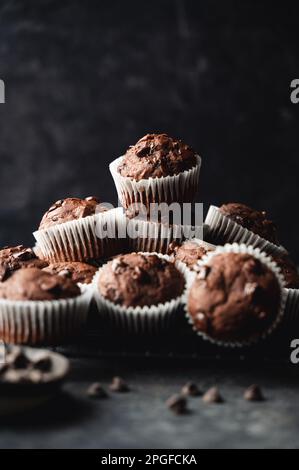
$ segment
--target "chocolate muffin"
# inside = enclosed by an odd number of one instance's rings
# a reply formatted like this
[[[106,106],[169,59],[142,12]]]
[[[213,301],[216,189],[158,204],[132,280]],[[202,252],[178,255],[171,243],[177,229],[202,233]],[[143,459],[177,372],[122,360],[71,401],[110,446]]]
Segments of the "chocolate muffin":
[[[195,153],[190,147],[179,140],[174,139],[165,134],[147,134],[142,138],[133,146],[128,149],[121,163],[117,169],[122,176],[131,178],[137,181],[150,178],[157,178],[176,175],[190,169],[196,165],[196,158]]]
[[[279,242],[277,236],[277,232],[275,224],[271,220],[267,219],[267,213],[264,211],[259,211],[251,208],[241,203],[230,203],[224,204],[219,208],[219,211],[233,221],[263,238],[279,246]]]
[[[90,264],[85,263],[81,262],[65,262],[63,263],[53,263],[44,269],[46,272],[66,277],[72,279],[73,282],[77,283],[81,283],[90,284],[94,276],[98,269],[98,268]]]
[[[297,268],[290,258],[286,256],[282,256],[280,257],[276,256],[272,256],[273,259],[276,263],[280,269],[285,281],[285,287],[288,288],[299,289],[299,276]]]
[[[78,219],[93,215],[99,212],[104,212],[108,209],[99,203],[101,202],[95,197],[88,197],[84,199],[76,198],[68,198],[60,200],[54,203],[44,215],[39,226],[39,230],[46,229],[52,226]]]
[[[80,295],[80,289],[72,280],[62,276],[50,274],[37,268],[28,268],[26,269],[20,269],[13,273],[8,280],[0,285],[0,298],[4,299],[20,301],[33,300],[31,301],[41,300],[43,301],[48,300],[65,299],[75,297]]]
[[[104,266],[100,273],[98,281],[98,288],[101,295],[106,299],[117,305],[128,307],[139,307],[155,305],[169,301],[183,294],[185,283],[184,276],[177,269],[174,264],[165,260],[155,255],[146,255],[138,253],[131,253],[118,256]]]
[[[34,267],[42,269],[48,265],[46,261],[38,258],[31,248],[27,248],[22,245],[19,245],[14,247],[4,247],[0,252],[0,282],[2,282],[9,278],[12,273],[21,268],[29,268]]]
[[[216,254],[202,265],[189,293],[188,302],[188,311],[195,329],[213,339],[225,342],[242,342],[255,339],[267,330],[275,321],[279,312],[281,297],[280,285],[274,273],[263,263],[249,254],[228,252]]]
[[[168,254],[173,256],[176,261],[180,261],[184,263],[191,269],[193,269],[199,260],[210,251],[213,249],[207,246],[209,245],[200,244],[195,242],[191,240],[187,240],[180,244],[173,242],[169,245],[169,249]]]

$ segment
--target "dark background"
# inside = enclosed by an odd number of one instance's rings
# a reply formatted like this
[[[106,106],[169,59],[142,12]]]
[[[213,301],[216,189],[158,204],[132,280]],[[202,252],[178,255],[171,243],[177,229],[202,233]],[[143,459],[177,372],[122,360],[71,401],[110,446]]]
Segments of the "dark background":
[[[200,198],[206,205],[239,200],[260,209],[266,209],[278,224],[282,243],[288,247],[299,263],[299,248],[297,242],[297,192],[299,168],[297,133],[299,121],[299,107],[290,102],[290,82],[299,75],[298,9],[293,2],[283,2],[279,8],[273,2],[165,0],[145,2],[135,0],[117,1],[2,1],[0,8],[0,77],[6,82],[6,103],[0,106],[0,244],[33,243],[31,232],[37,227],[42,214],[57,199],[68,196],[98,195],[105,201],[116,202],[116,194],[107,164],[147,132],[165,131],[184,140],[198,150],[204,159],[200,182]]]

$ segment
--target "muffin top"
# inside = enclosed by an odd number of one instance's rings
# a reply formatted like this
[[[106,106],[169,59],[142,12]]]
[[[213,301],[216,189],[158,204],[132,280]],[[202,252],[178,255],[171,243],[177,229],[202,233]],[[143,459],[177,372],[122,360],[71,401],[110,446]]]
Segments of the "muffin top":
[[[97,212],[103,212],[108,209],[101,205],[99,199],[95,197],[88,197],[84,199],[76,198],[68,198],[60,200],[54,203],[44,215],[39,226],[39,230],[43,229],[47,229],[49,227],[85,217],[93,215]]]
[[[42,269],[48,265],[46,261],[38,258],[31,248],[27,248],[22,245],[20,245],[13,247],[4,247],[0,252],[0,282],[4,281],[15,271],[21,268],[27,268],[34,267]]]
[[[170,176],[176,175],[190,169],[196,165],[196,158],[195,153],[190,147],[179,140],[174,139],[165,134],[147,134],[134,145],[129,148],[124,156],[121,164],[119,165],[118,170],[122,176],[131,178],[138,181],[142,179]]]
[[[80,295],[80,289],[72,280],[65,277],[48,273],[43,270],[36,268],[29,268],[25,269],[20,269],[13,273],[8,280],[0,285],[0,299],[17,300],[51,300],[75,297]]]
[[[212,338],[224,341],[244,341],[256,338],[271,325],[279,312],[281,295],[279,283],[274,273],[259,260],[248,254],[232,253],[221,253],[210,258],[201,268],[190,290],[188,300],[188,310],[196,330],[203,332]]]
[[[186,240],[181,244],[175,243],[177,242],[172,242],[169,247],[168,253],[172,255],[175,260],[178,260],[186,264],[190,269],[194,269],[195,266],[200,259],[210,251],[213,249],[206,245],[197,243],[191,240]]]
[[[280,269],[285,281],[285,286],[286,288],[290,288],[299,289],[299,276],[298,271],[296,266],[289,257],[285,256],[277,257],[279,256],[272,256],[273,259],[277,264]]]
[[[183,275],[176,268],[174,264],[163,259],[155,255],[144,255],[137,252],[118,256],[104,266],[101,271],[98,282],[98,287],[101,294],[108,300],[116,304],[127,307],[148,306],[166,302],[179,296],[183,293],[185,282]]]
[[[98,268],[90,264],[85,263],[81,262],[61,262],[59,263],[52,263],[43,270],[49,273],[55,274],[69,278],[76,283],[83,283],[90,284]]]
[[[264,211],[259,211],[251,208],[243,204],[239,203],[229,203],[221,206],[219,209],[221,213],[240,225],[267,240],[277,245],[279,245],[277,234],[276,226],[271,220],[267,219],[267,213]]]

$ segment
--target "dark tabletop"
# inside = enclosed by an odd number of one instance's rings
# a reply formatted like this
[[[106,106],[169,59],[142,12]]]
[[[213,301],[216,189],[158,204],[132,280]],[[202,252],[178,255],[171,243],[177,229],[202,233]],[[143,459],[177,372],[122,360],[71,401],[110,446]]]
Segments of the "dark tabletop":
[[[110,354],[99,357],[71,358],[71,373],[63,391],[35,410],[14,416],[0,418],[0,448],[211,448],[298,448],[299,413],[298,392],[298,367],[287,362],[240,356],[229,357],[209,356],[158,355]],[[165,401],[173,394],[179,392],[184,383],[191,380],[197,382],[203,392],[212,386],[218,386],[225,400],[223,404],[205,404],[200,397],[188,399],[189,413],[181,416],[174,415],[165,405]],[[94,400],[86,396],[86,389],[93,381],[100,381],[106,389],[114,375],[123,376],[132,390],[127,393],[109,392],[108,399]],[[257,383],[262,387],[266,400],[262,402],[246,402],[243,397],[244,389],[253,383]]]

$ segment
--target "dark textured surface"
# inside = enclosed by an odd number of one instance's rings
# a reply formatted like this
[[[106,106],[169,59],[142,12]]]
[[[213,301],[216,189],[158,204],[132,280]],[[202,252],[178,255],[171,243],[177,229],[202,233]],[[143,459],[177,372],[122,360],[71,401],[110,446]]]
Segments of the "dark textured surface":
[[[242,362],[236,365],[224,362],[213,363],[198,361],[181,362],[177,360],[164,361],[160,359],[154,362],[147,359],[132,362],[128,358],[113,360],[72,360],[73,371],[69,382],[65,387],[65,393],[57,397],[45,407],[18,418],[8,420],[1,417],[0,432],[0,447],[21,448],[177,448],[298,448],[299,409],[298,400],[298,376],[295,365],[289,370],[260,362],[259,366]],[[204,404],[200,397],[189,398],[190,414],[179,416],[174,415],[165,407],[165,402],[173,393],[177,393],[188,380],[196,381],[203,391],[216,384],[225,400],[223,404]],[[101,381],[106,388],[115,374],[121,375],[128,383],[133,391],[123,394],[111,393],[110,398],[96,401],[86,397],[86,389],[93,381]],[[256,382],[261,386],[267,399],[264,403],[244,401],[243,394],[248,386]]]
[[[141,4],[136,0],[102,2],[92,1],[10,1],[0,2],[0,73],[6,84],[6,104],[0,106],[1,171],[0,176],[0,244],[31,242],[31,230],[37,227],[41,216],[53,201],[68,195],[81,196],[96,194],[108,201],[116,201],[116,193],[106,164],[148,131],[165,131],[181,138],[200,152],[203,157],[200,195],[206,204],[237,200],[268,210],[280,227],[282,242],[292,249],[298,261],[297,222],[293,215],[297,208],[298,148],[297,136],[299,107],[290,103],[290,82],[298,73],[298,44],[297,9],[294,3],[285,8],[266,1],[256,2],[157,0]]]
[[[200,197],[207,205],[237,200],[267,211],[279,224],[282,242],[293,251],[299,261],[296,212],[299,162],[297,137],[299,116],[299,107],[290,103],[290,81],[298,75],[298,7],[291,3],[279,8],[272,2],[235,1],[157,0],[142,2],[135,0],[102,2],[101,1],[1,1],[0,10],[0,78],[6,82],[6,104],[0,106],[0,244],[32,243],[31,231],[38,226],[41,216],[54,200],[67,196],[99,195],[103,200],[116,202],[116,194],[107,164],[147,132],[163,131],[181,138],[199,151],[203,158]],[[228,363],[179,361],[175,359],[167,363],[130,360],[117,358],[104,360],[73,360],[73,376],[66,387],[67,394],[56,399],[46,408],[13,421],[0,419],[0,447],[296,447],[299,424],[297,366],[285,367],[260,363]],[[196,380],[204,389],[217,384],[227,401],[224,405],[204,406],[199,399],[190,399],[192,414],[182,417],[173,416],[164,406],[165,400],[188,380]],[[94,402],[84,397],[86,386],[98,379],[106,385],[116,373],[123,376],[133,387],[132,394],[115,396],[107,401]],[[253,382],[258,382],[263,388],[268,399],[264,404],[243,402],[243,390]]]

